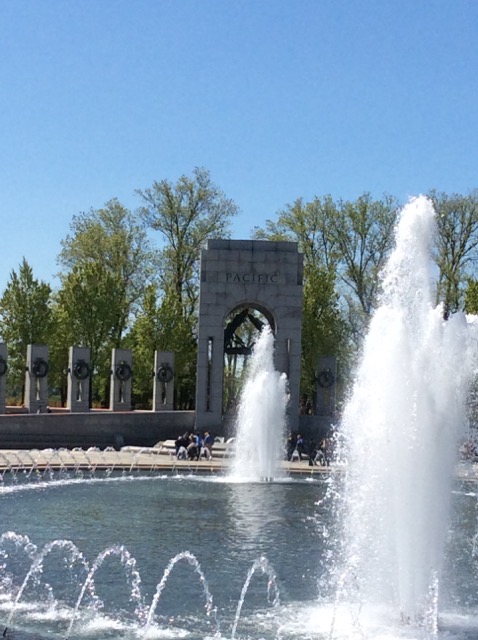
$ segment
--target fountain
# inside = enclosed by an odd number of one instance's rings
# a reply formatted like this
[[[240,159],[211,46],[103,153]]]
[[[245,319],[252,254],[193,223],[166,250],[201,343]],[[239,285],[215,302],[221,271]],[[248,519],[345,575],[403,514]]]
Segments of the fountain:
[[[386,604],[399,613],[403,621],[425,625],[431,635],[437,627],[440,585],[443,573],[444,552],[450,518],[450,505],[459,445],[464,433],[466,400],[478,363],[478,320],[459,313],[444,322],[442,306],[433,306],[433,288],[431,248],[435,225],[431,202],[422,197],[411,201],[403,211],[396,232],[396,245],[383,274],[383,290],[380,306],[373,318],[365,344],[352,395],[343,416],[342,431],[346,444],[344,454],[348,460],[348,470],[340,508],[343,518],[341,561],[336,568],[339,602],[354,602],[362,608]]]
[[[478,635],[478,579],[476,561],[478,494],[474,468],[456,459],[466,420],[464,409],[468,388],[477,365],[478,327],[475,319],[458,314],[444,322],[442,308],[433,306],[433,271],[430,258],[434,224],[434,212],[426,199],[416,198],[404,210],[397,228],[396,247],[384,272],[382,302],[372,321],[355,383],[339,429],[343,464],[327,477],[288,478],[266,483],[260,479],[279,478],[287,383],[272,367],[273,333],[264,330],[255,350],[241,408],[234,478],[174,475],[143,464],[136,468],[134,454],[129,469],[118,455],[108,451],[100,465],[94,451],[72,459],[73,468],[80,466],[71,477],[57,453],[18,455],[0,481],[0,509],[4,531],[0,536],[0,619],[17,640],[47,638],[94,639],[192,638],[327,640],[475,640]]]
[[[230,478],[242,481],[270,481],[285,476],[280,464],[284,458],[287,397],[287,377],[276,370],[274,366],[274,336],[269,326],[265,325],[248,364],[247,377],[240,399],[236,430],[235,453],[231,469]]]
[[[0,621],[20,639],[35,638],[96,638],[217,637],[239,638],[253,634],[256,626],[267,639],[275,636],[279,613],[289,597],[300,601],[314,590],[318,557],[315,551],[308,552],[309,565],[298,573],[294,570],[301,561],[295,546],[320,548],[320,536],[306,509],[325,488],[317,481],[293,481],[277,483],[233,483],[221,478],[140,474],[132,476],[113,473],[106,477],[46,481],[11,480],[13,492],[0,491],[1,520],[24,534],[7,531],[0,539]],[[286,581],[288,594],[283,596],[282,586]]]

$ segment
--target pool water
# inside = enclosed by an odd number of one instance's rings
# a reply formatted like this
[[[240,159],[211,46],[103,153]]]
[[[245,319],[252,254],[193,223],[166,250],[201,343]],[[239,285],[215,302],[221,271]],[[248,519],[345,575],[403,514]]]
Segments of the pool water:
[[[3,567],[0,585],[0,622],[19,640],[30,638],[197,638],[329,638],[335,640],[430,640],[429,631],[397,625],[396,612],[365,607],[360,611],[334,609],[329,569],[334,555],[334,517],[331,503],[325,499],[328,480],[290,479],[275,483],[240,484],[212,477],[117,475],[88,478],[7,479],[0,485],[0,563]],[[477,526],[477,497],[474,484],[457,486],[453,494],[453,517],[450,525],[446,568],[440,591],[441,629],[436,638],[466,640],[478,637],[478,598],[477,561],[473,555],[473,541]],[[97,558],[99,563],[79,603],[79,597]],[[43,551],[42,566],[25,578]]]

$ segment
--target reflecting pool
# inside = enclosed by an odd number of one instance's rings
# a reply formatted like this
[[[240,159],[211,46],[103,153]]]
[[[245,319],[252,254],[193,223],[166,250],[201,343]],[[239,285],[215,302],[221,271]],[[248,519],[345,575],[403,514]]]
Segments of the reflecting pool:
[[[362,610],[359,617],[353,607],[333,607],[334,500],[329,497],[340,493],[341,480],[289,480],[273,483],[230,483],[221,478],[181,476],[119,476],[78,478],[9,482],[7,475],[0,490],[2,525],[0,543],[1,583],[0,620],[17,639],[56,637],[133,638],[189,637],[264,638],[424,639],[430,637],[424,628],[398,625],[396,611]],[[477,496],[474,483],[460,483],[452,492],[453,515],[447,537],[445,571],[440,593],[440,628],[437,636],[447,640],[476,638],[478,609],[477,561],[472,554],[477,522]]]
[[[248,573],[259,558],[267,559],[267,572],[260,565],[250,580],[236,627],[236,636],[265,616],[260,625],[271,626],[271,633],[275,636],[273,611],[289,602],[303,603],[313,600],[317,593],[317,580],[322,551],[321,536],[315,502],[324,495],[325,483],[289,480],[268,485],[228,483],[216,478],[119,476],[106,478],[76,479],[8,483],[7,476],[0,493],[2,520],[3,575],[1,613],[3,623],[14,629],[34,630],[42,637],[52,633],[65,635],[81,589],[95,560],[100,553],[119,545],[124,548],[138,575],[139,599],[132,598],[131,573],[118,552],[108,555],[94,575],[94,598],[85,597],[78,610],[70,637],[80,637],[86,633],[94,633],[95,637],[110,637],[114,628],[119,637],[137,632],[148,619],[148,611],[168,563],[182,552],[187,551],[197,559],[204,579],[187,558],[180,559],[173,567],[158,601],[153,624],[148,625],[148,633],[154,638],[154,626],[157,633],[204,635],[219,633],[230,635]],[[52,541],[59,541],[45,554],[40,571],[33,573],[18,602],[14,600],[34,559]],[[81,554],[78,558],[64,541],[70,541]],[[211,594],[212,606],[208,612],[206,591]],[[35,550],[27,549],[25,537]]]

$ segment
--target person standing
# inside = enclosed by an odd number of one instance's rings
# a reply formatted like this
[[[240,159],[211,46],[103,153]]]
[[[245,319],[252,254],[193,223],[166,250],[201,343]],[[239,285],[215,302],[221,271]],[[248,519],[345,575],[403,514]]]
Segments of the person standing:
[[[214,443],[214,436],[213,436],[207,431],[204,432],[203,446],[208,460],[212,459],[212,447]]]
[[[302,461],[302,457],[304,454],[304,441],[300,433],[297,435],[296,444],[296,449],[298,453],[299,459],[299,461]]]
[[[202,435],[198,432],[197,431],[194,437],[197,450],[197,455],[196,460],[199,461],[203,447],[203,439]]]

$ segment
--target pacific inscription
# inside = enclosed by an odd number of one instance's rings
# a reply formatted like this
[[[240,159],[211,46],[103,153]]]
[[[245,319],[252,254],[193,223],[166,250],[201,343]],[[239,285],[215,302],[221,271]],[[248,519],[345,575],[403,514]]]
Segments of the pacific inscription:
[[[271,273],[254,273],[246,272],[242,273],[238,272],[226,272],[225,276],[226,278],[226,282],[232,283],[255,284],[277,284],[278,282],[279,275],[277,272]]]

